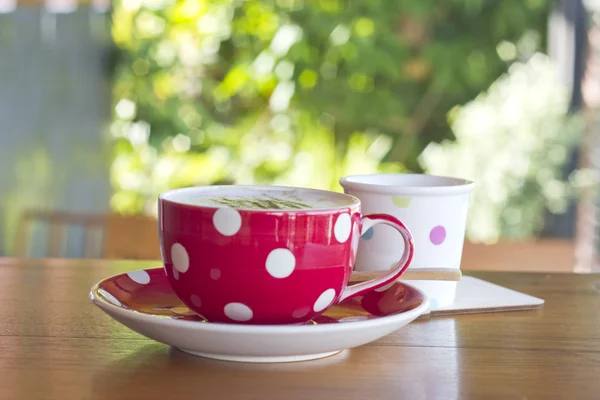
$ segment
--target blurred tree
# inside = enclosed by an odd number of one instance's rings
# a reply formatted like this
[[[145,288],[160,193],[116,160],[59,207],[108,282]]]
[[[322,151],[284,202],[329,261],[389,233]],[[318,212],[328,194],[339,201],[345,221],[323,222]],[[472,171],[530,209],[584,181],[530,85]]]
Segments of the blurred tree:
[[[430,143],[422,153],[420,160],[428,173],[467,177],[477,183],[471,198],[467,231],[470,240],[493,243],[501,239],[518,240],[538,236],[545,224],[545,210],[554,215],[565,213],[569,200],[577,196],[582,188],[591,187],[593,173],[585,169],[577,169],[565,180],[562,172],[571,151],[580,141],[582,129],[581,115],[568,115],[570,94],[567,88],[561,84],[555,64],[545,55],[537,53],[526,62],[515,62],[489,89],[467,104],[455,107],[447,116],[457,140],[446,140],[441,143]]]
[[[116,191],[111,205],[120,212],[150,211],[158,193],[171,187],[222,182],[285,184],[337,189],[337,178],[345,173],[385,171],[418,170],[417,158],[427,145],[452,136],[445,115],[454,106],[471,100],[506,70],[518,54],[533,53],[544,36],[548,7],[547,0],[453,0],[353,1],[331,0],[122,0],[115,5],[113,35],[121,51],[115,87],[115,118],[111,131],[116,143],[112,177]]]

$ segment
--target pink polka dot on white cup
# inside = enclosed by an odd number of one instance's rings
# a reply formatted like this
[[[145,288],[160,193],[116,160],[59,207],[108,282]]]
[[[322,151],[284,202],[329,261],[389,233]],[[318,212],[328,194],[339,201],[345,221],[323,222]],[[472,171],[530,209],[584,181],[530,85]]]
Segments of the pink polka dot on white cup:
[[[436,245],[440,245],[445,241],[446,235],[446,231],[444,227],[440,225],[438,225],[431,230],[430,235],[430,240],[432,244]]]

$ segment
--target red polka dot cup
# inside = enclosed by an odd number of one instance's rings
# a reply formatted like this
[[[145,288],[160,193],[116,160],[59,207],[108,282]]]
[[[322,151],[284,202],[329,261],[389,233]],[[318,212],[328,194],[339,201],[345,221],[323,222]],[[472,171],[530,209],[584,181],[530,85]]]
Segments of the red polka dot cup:
[[[212,322],[258,324],[281,324],[304,323],[323,313],[329,307],[350,297],[360,295],[388,284],[397,279],[409,265],[414,253],[414,245],[410,231],[395,217],[384,214],[361,215],[361,202],[355,197],[339,193],[301,188],[246,186],[209,186],[179,189],[163,193],[159,198],[159,228],[161,251],[166,273],[176,294],[190,309]],[[348,284],[355,260],[360,233],[378,224],[387,225],[401,234],[396,237],[398,244],[404,248],[393,268],[375,279],[352,285]]]
[[[465,179],[419,174],[368,174],[343,177],[340,181],[345,193],[359,198],[364,212],[389,214],[403,221],[412,233],[419,248],[412,261],[411,268],[460,268],[470,196],[474,186],[473,182]],[[397,243],[395,231],[385,226],[378,226],[364,232],[360,242],[355,268],[358,271],[380,271],[389,269],[405,250]],[[446,281],[411,281],[411,284],[422,290],[428,295],[432,309],[452,304],[455,298],[457,283]]]

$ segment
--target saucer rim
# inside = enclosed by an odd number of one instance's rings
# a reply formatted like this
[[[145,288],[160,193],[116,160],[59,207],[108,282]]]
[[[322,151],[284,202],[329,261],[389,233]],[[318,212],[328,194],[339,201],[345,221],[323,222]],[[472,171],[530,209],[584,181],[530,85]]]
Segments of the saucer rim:
[[[220,332],[233,332],[258,333],[266,331],[281,333],[298,333],[302,331],[311,332],[329,332],[346,331],[351,327],[363,327],[376,326],[387,322],[391,323],[398,319],[403,319],[416,314],[413,321],[428,311],[430,303],[427,295],[421,290],[405,282],[397,281],[422,294],[423,302],[418,306],[410,310],[384,316],[379,316],[370,319],[333,324],[312,324],[298,325],[288,324],[284,325],[268,324],[263,325],[251,324],[232,324],[207,321],[203,322],[177,319],[148,314],[115,305],[96,294],[101,283],[128,273],[138,271],[147,271],[159,268],[149,268],[129,271],[113,275],[102,279],[92,286],[89,292],[88,297],[91,302],[106,312],[116,313],[125,317],[132,316],[164,325],[186,327],[199,327],[207,331]]]

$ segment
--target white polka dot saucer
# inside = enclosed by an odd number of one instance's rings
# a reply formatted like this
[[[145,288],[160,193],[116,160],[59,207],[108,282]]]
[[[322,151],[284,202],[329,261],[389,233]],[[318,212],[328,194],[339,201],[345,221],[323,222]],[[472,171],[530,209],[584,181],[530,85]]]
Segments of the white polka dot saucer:
[[[118,275],[102,280],[91,289],[90,298],[94,304],[122,324],[143,335],[191,354],[215,359],[245,362],[285,362],[309,360],[329,356],[344,350],[370,343],[399,329],[413,321],[429,309],[426,295],[417,289],[402,282],[398,282],[360,296],[353,297],[329,308],[324,314],[304,324],[288,325],[251,325],[212,323],[189,310],[179,299],[172,289],[163,268],[145,269]]]

